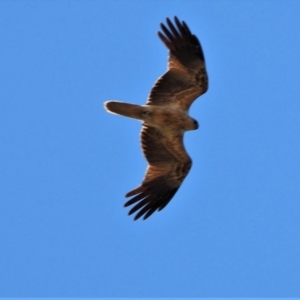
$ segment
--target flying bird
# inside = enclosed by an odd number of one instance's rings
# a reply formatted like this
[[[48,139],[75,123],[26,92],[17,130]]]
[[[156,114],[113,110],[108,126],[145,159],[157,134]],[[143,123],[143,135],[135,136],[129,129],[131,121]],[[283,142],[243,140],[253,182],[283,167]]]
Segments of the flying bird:
[[[157,34],[169,51],[168,64],[168,71],[157,80],[148,97],[146,105],[138,105],[114,101],[108,101],[103,104],[108,112],[136,119],[142,121],[141,140],[141,145],[143,153],[148,162],[146,173],[141,185],[129,192],[124,197],[133,197],[123,205],[126,207],[133,205],[128,214],[136,213],[134,221],[141,217],[145,220],[156,211],[162,210],[171,200],[189,172],[192,165],[192,161],[185,149],[183,141],[183,136],[186,131],[198,129],[199,123],[188,115],[191,104],[208,89],[208,78],[206,70],[204,56],[201,45],[198,39],[190,30],[185,22],[175,17],[173,24],[168,17],[165,24],[160,23],[161,31]]]

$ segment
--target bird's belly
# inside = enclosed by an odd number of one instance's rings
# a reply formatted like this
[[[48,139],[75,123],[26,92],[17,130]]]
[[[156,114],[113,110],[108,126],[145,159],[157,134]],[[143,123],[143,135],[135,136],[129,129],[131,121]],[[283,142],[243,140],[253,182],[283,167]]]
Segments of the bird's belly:
[[[153,109],[153,111],[150,119],[152,124],[148,124],[159,128],[162,130],[173,130],[180,131],[184,128],[185,118],[186,120],[186,115],[183,111],[179,110],[171,109],[165,109],[159,108],[157,109]]]

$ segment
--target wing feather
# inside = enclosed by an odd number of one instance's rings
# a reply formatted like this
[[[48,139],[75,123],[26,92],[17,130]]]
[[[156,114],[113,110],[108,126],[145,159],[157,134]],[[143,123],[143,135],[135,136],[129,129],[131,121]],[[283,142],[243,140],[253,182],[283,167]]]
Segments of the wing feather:
[[[197,37],[192,34],[185,22],[180,22],[178,18],[174,18],[175,26],[167,17],[166,21],[167,25],[161,24],[162,32],[158,32],[159,37],[169,50],[168,71],[158,79],[151,91],[147,103],[149,105],[173,105],[185,110],[188,110],[190,106],[196,99],[207,91],[208,87],[208,79],[205,64],[204,56],[201,45]]]
[[[141,132],[141,140],[143,152],[149,164],[146,173],[145,177],[141,185],[135,189],[129,192],[124,196],[129,197],[135,196],[128,201],[123,205],[126,207],[134,204],[133,208],[129,211],[129,216],[130,215],[138,211],[134,219],[136,220],[142,216],[146,219],[157,210],[160,211],[168,204],[177,191],[191,168],[192,162],[185,149],[183,143],[183,138],[182,134],[178,135],[169,135],[167,136],[154,127],[144,125]]]

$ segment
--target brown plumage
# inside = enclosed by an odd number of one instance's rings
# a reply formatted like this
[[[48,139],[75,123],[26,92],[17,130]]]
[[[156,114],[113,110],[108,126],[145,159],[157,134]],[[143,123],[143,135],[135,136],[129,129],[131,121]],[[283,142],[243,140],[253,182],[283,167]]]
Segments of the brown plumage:
[[[183,135],[185,131],[197,129],[199,123],[188,115],[189,108],[194,100],[206,92],[208,88],[208,81],[202,48],[196,36],[191,33],[185,22],[180,22],[176,16],[174,20],[175,25],[167,18],[167,26],[161,24],[162,32],[158,32],[159,37],[169,50],[168,71],[158,79],[151,91],[146,104],[142,106],[114,101],[105,102],[105,108],[110,112],[137,119],[143,121],[141,136],[142,151],[148,162],[145,178],[140,186],[124,195],[131,198],[124,206],[134,205],[129,212],[129,215],[136,212],[135,220],[143,216],[144,219],[148,218],[153,212],[162,210],[169,202],[175,194],[190,170],[192,162],[184,147],[183,140]]]

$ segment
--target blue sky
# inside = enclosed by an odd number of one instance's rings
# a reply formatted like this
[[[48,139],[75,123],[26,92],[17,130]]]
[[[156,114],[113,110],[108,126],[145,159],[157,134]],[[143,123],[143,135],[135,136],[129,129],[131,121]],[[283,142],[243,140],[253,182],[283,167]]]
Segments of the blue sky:
[[[300,141],[300,84],[300,2],[295,1],[0,1],[0,88],[1,92],[0,113],[0,177],[0,270],[0,297],[231,297],[300,297],[300,201]],[[125,193],[139,185],[144,175],[146,164],[139,146],[140,122],[108,114],[103,110],[103,102],[112,99],[144,104],[154,81],[166,71],[167,51],[158,38],[159,23],[175,15],[185,21],[200,40],[204,49],[209,77],[209,91],[193,104],[189,114],[200,122],[200,129],[185,134],[185,145],[193,161],[192,169],[179,191],[167,207],[147,220],[134,222],[123,207]]]

